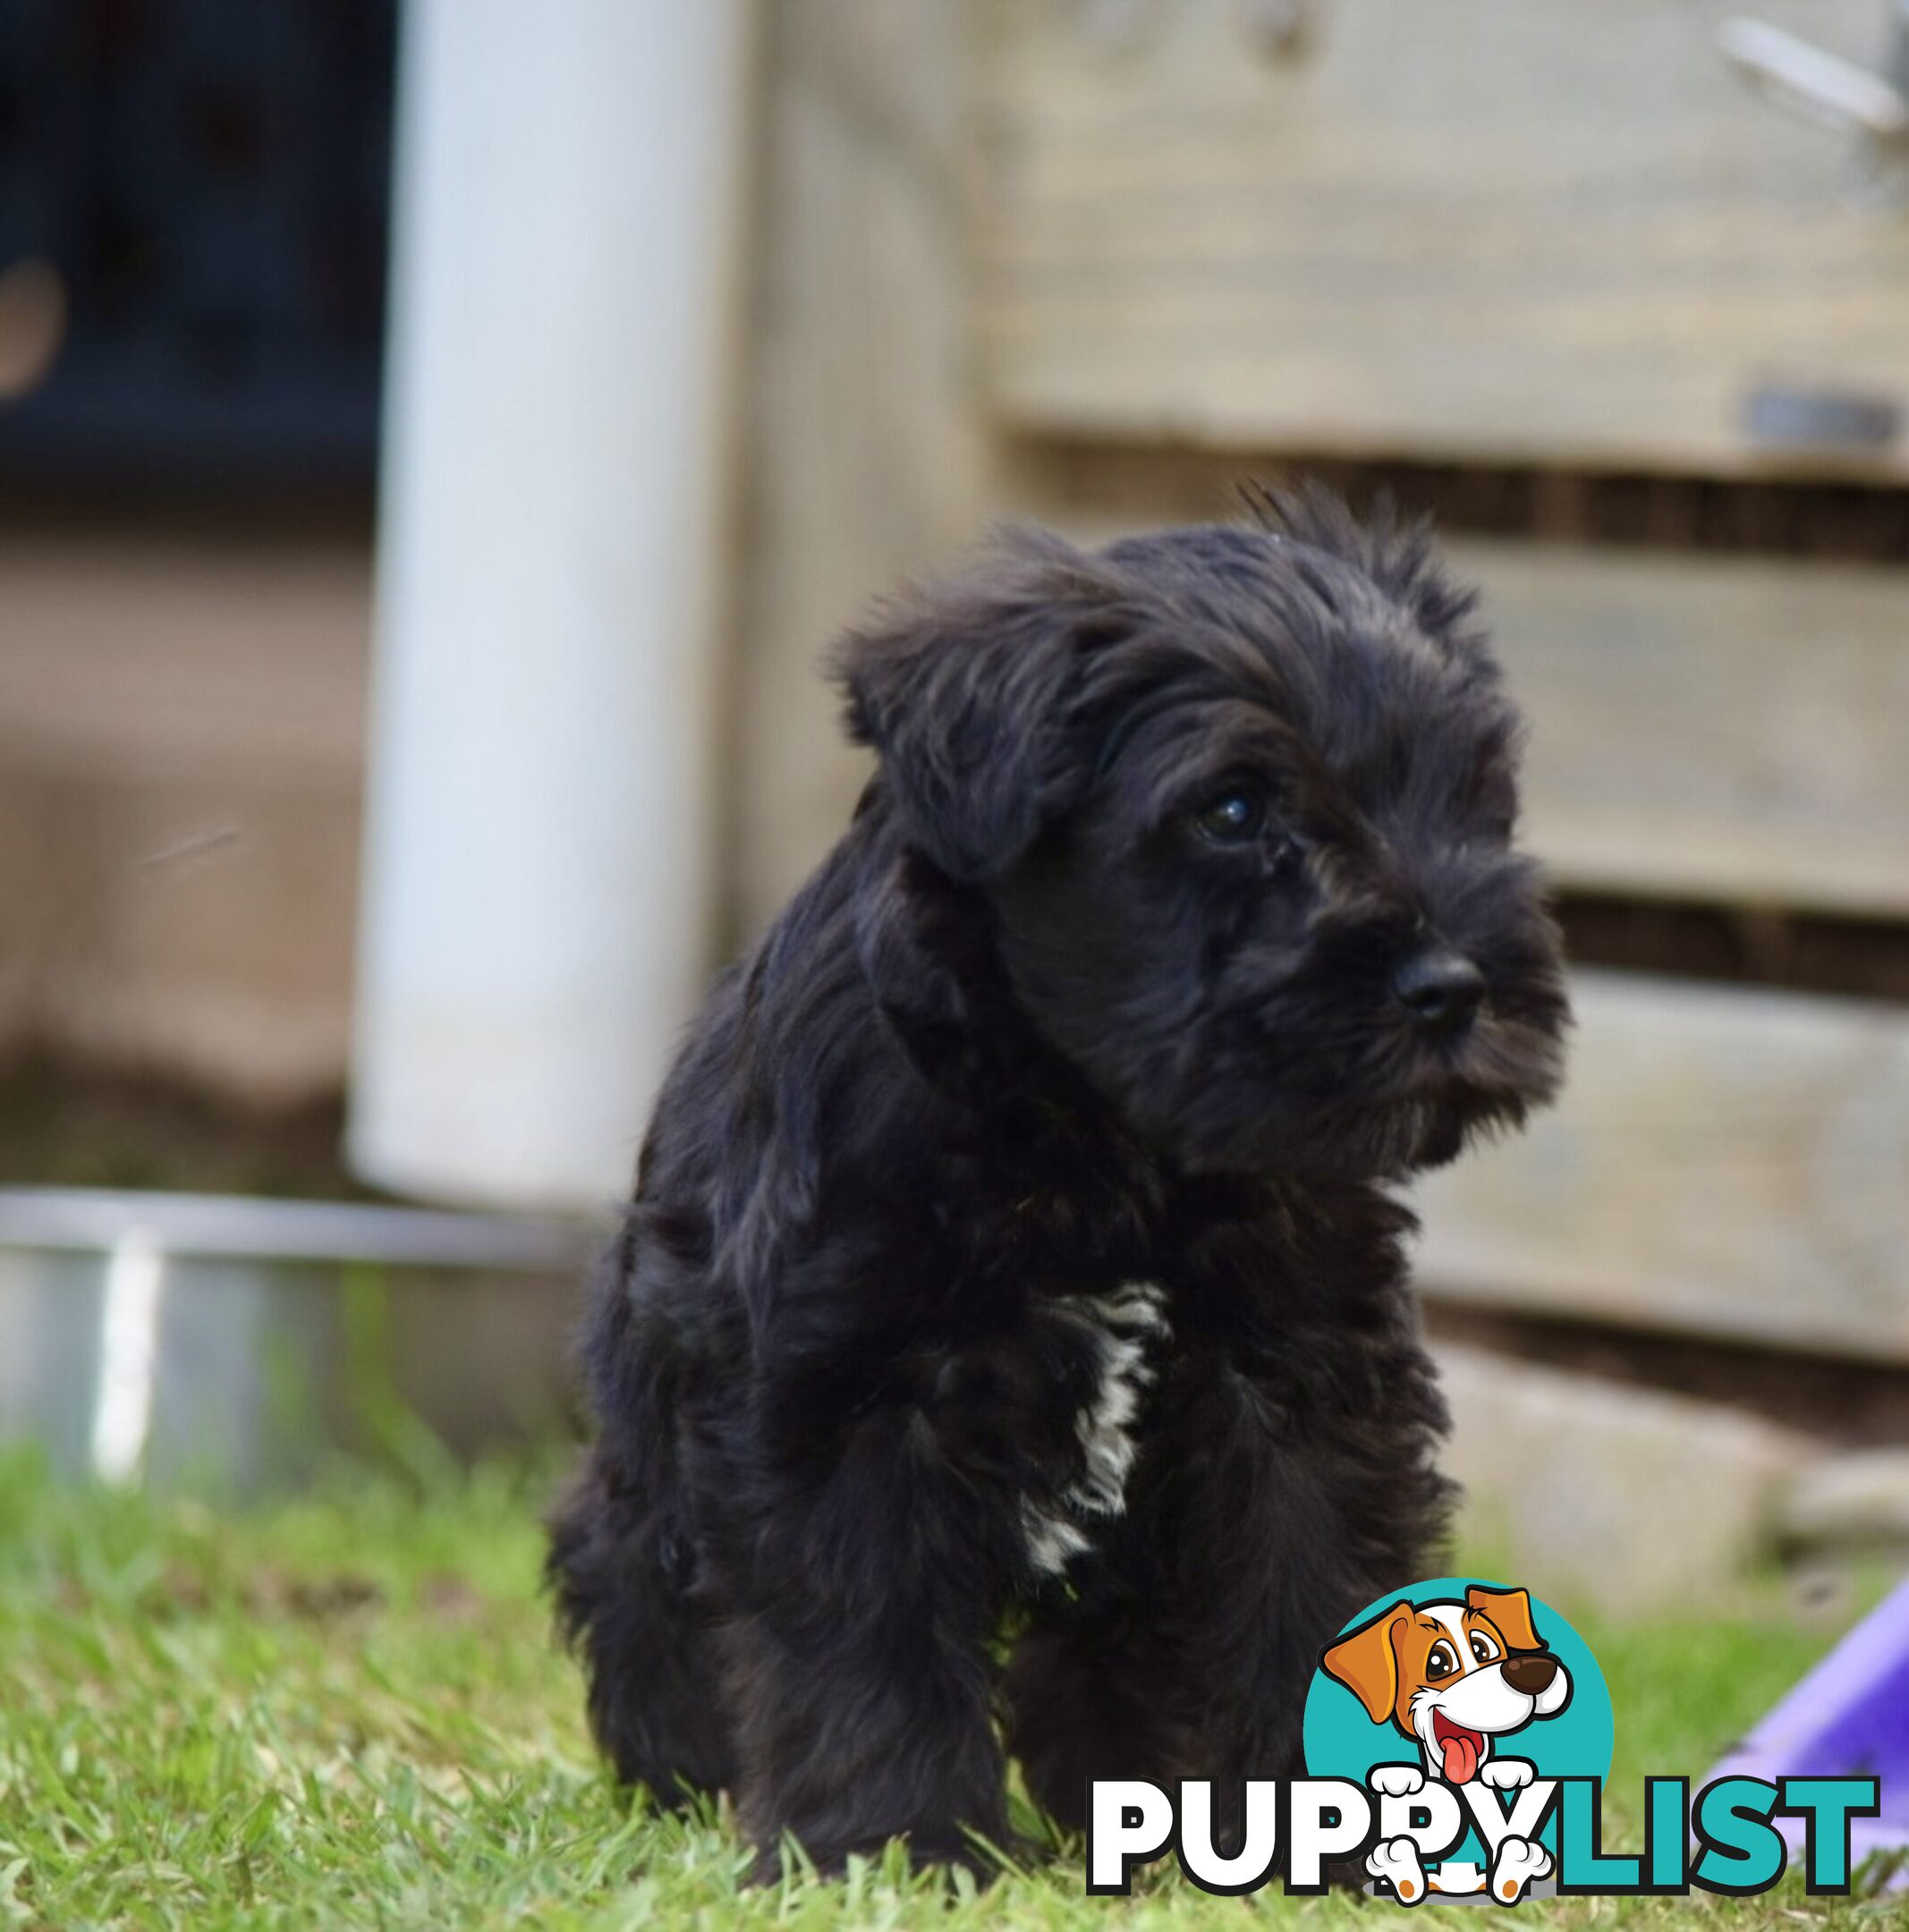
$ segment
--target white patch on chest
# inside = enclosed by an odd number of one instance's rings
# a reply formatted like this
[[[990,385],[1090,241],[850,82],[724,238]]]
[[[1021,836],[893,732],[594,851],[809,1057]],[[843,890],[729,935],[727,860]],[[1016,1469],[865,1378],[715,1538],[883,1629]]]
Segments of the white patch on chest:
[[[1124,1510],[1124,1485],[1137,1450],[1132,1430],[1142,1393],[1155,1377],[1149,1351],[1171,1335],[1164,1313],[1165,1292],[1154,1284],[1130,1282],[1107,1295],[1064,1297],[1049,1306],[1091,1334],[1098,1356],[1094,1390],[1076,1413],[1074,1424],[1084,1462],[1077,1479],[1052,1496],[1022,1499],[1022,1513],[1029,1559],[1037,1572],[1061,1576],[1070,1559],[1090,1548],[1089,1527],[1094,1519],[1117,1516]]]

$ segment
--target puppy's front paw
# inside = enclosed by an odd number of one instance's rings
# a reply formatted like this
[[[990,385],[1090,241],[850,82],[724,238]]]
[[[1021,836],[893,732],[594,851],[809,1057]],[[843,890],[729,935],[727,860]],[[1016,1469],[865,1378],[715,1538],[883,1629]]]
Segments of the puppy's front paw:
[[[1384,1796],[1401,1797],[1413,1795],[1424,1788],[1426,1780],[1421,1767],[1408,1764],[1375,1766],[1370,1774],[1368,1781],[1371,1789]]]
[[[1367,1856],[1366,1869],[1372,1877],[1388,1882],[1400,1903],[1411,1906],[1426,1895],[1427,1886],[1417,1845],[1410,1836],[1401,1836],[1377,1844]]]
[[[1489,1759],[1479,1770],[1477,1775],[1482,1783],[1498,1791],[1510,1791],[1522,1789],[1532,1781],[1535,1767],[1530,1761],[1511,1758]]]
[[[1540,1845],[1523,1837],[1508,1837],[1502,1841],[1491,1863],[1488,1891],[1495,1901],[1509,1905],[1521,1898],[1533,1879],[1544,1877],[1552,1868],[1551,1855]]]

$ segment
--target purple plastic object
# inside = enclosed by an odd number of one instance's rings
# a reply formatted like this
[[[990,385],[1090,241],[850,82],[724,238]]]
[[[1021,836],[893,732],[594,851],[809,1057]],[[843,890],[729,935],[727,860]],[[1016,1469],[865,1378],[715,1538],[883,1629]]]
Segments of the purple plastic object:
[[[1784,1775],[1873,1775],[1879,1777],[1879,1817],[1852,1820],[1851,1859],[1853,1869],[1876,1852],[1909,1849],[1909,1580],[1905,1580],[1858,1625],[1759,1724],[1750,1737],[1710,1772],[1710,1778],[1739,1774],[1774,1781]],[[1800,1818],[1775,1819],[1794,1853],[1803,1843],[1804,1821]],[[1909,1888],[1909,1865],[1893,1876],[1891,1889]]]

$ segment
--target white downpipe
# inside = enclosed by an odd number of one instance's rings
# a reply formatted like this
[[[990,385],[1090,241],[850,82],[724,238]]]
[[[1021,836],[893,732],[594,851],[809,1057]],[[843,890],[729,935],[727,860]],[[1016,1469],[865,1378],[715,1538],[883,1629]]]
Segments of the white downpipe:
[[[528,1206],[598,1206],[626,1188],[644,1114],[708,963],[715,618],[729,345],[734,340],[750,0],[408,0],[401,72],[391,346],[382,481],[375,676],[349,1153],[360,1174],[409,1194]]]

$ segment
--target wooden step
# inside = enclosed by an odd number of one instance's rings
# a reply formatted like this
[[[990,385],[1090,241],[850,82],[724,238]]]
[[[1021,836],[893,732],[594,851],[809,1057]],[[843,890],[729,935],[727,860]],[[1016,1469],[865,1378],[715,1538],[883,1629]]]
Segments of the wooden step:
[[[1528,840],[1562,885],[1597,892],[1901,919],[1909,916],[1909,572],[1875,568],[1468,542],[1451,545],[1456,568],[1484,588],[1485,611],[1515,694],[1533,719],[1527,775]]]
[[[1283,47],[1252,36],[1253,10],[1227,0],[1099,8],[1068,0],[987,0],[978,13],[977,309],[986,399],[998,420],[1022,430],[1218,448],[1424,455],[1742,476],[1783,468],[1896,482],[1909,477],[1908,222],[1853,193],[1847,139],[1761,99],[1728,68],[1717,36],[1741,0],[1320,0],[1302,9],[1311,26]],[[1881,0],[1769,0],[1747,10],[1862,65],[1879,64],[1888,28]],[[1752,428],[1752,398],[1766,391],[1820,424],[1801,446]]]
[[[1564,1100],[1521,1134],[1430,1178],[1418,1193],[1426,1228],[1419,1275],[1434,1298],[1824,1353],[1909,1362],[1909,1011],[1895,1007],[1584,970],[1574,981],[1577,1024]]]
[[[96,1059],[222,1086],[251,1099],[283,1101],[336,1089],[347,1061],[370,595],[369,547],[352,539],[153,538],[109,530],[0,539],[0,895],[7,938],[0,962],[0,1046],[29,1040]]]

